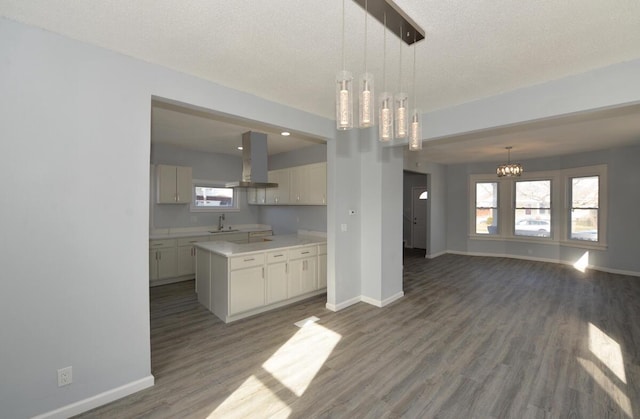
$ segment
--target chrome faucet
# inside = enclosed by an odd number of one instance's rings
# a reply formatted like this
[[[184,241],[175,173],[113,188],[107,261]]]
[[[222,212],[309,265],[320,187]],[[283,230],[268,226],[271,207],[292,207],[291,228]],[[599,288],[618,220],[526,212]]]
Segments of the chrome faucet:
[[[218,231],[224,230],[223,229],[223,222],[221,221],[225,220],[225,215],[223,212],[223,214],[219,216],[218,223]]]

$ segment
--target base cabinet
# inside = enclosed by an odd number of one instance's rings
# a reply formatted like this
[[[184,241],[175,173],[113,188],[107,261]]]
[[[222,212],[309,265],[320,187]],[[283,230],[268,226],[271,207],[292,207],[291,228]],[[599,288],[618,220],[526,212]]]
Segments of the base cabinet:
[[[150,281],[156,281],[168,278],[175,277],[177,273],[177,259],[176,240],[155,240],[150,242],[149,259],[149,271]]]
[[[229,312],[231,315],[243,312],[265,305],[265,287],[264,268],[260,266],[231,271],[229,279]]]
[[[266,304],[270,304],[286,300],[288,297],[287,282],[287,265],[286,261],[281,263],[275,263],[267,265],[266,292]]]

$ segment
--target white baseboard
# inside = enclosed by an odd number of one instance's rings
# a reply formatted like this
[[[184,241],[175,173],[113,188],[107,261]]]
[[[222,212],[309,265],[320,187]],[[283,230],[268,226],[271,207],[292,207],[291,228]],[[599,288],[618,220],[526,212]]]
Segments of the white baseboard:
[[[515,259],[535,261],[553,263],[573,266],[572,262],[555,259],[544,258],[520,255],[476,252],[468,252],[449,250],[446,253],[469,256],[496,257],[510,258]],[[587,269],[595,270],[609,273],[640,277],[640,272],[615,269],[606,267],[602,267],[594,265],[588,265]]]
[[[57,409],[34,417],[33,419],[65,419],[79,414],[127,396],[150,387],[154,386],[154,378],[152,374],[144,378],[104,392],[96,395],[62,407]]]
[[[326,303],[326,308],[330,310],[335,312],[338,311],[355,304],[361,302],[361,298],[362,297],[358,296],[342,302],[335,304]]]
[[[378,307],[383,307],[403,297],[405,292],[401,291],[383,300],[379,300],[364,296],[361,296],[361,301],[375,306]]]
[[[441,256],[448,253],[446,252],[448,251],[442,251],[440,252],[439,252],[431,254],[427,254],[426,253],[425,258],[429,259],[433,259],[437,257]]]

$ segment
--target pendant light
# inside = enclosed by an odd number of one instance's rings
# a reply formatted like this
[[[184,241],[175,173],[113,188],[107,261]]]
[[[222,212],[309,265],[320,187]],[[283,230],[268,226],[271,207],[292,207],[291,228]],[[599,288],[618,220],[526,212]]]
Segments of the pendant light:
[[[422,133],[420,119],[420,110],[416,107],[417,99],[416,74],[416,43],[414,37],[413,50],[413,103],[413,108],[411,116],[411,121],[409,129],[409,150],[414,151],[422,150]]]
[[[384,16],[383,49],[383,79],[384,91],[380,94],[379,103],[379,140],[382,142],[387,142],[393,140],[393,96],[387,91],[386,76],[386,13]]]
[[[514,177],[519,176],[523,173],[523,169],[521,164],[516,163],[512,164],[510,161],[510,150],[513,148],[510,146],[504,148],[508,151],[508,160],[507,164],[504,164],[497,167],[497,177]]]
[[[402,90],[402,49],[403,37],[402,26],[400,32],[400,43],[399,66],[399,91],[395,96],[394,104],[395,126],[395,139],[401,139],[406,138],[408,134],[408,95]]]
[[[374,78],[372,74],[367,71],[367,27],[368,5],[368,1],[365,0],[365,19],[364,42],[364,72],[359,79],[359,128],[366,128],[375,125],[375,107],[374,103],[375,99],[374,90]]]
[[[337,73],[336,82],[336,124],[338,130],[348,130],[353,128],[353,79],[352,74],[345,69],[345,0],[342,0],[342,70]]]

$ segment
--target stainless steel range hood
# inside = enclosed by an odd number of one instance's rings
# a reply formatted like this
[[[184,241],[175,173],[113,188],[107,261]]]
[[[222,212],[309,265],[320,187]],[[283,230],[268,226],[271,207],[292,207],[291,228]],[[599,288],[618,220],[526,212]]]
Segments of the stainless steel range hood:
[[[243,158],[242,177],[241,181],[230,182],[225,185],[226,187],[237,188],[271,188],[278,187],[278,183],[268,183],[268,169],[267,162],[268,158],[267,147],[267,134],[249,131],[242,135],[242,154]]]

